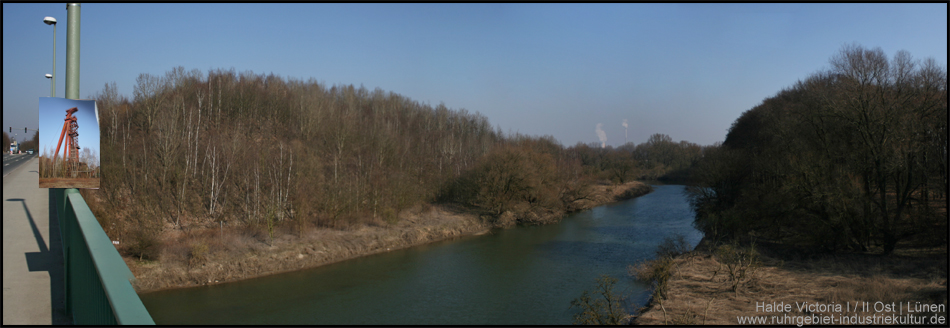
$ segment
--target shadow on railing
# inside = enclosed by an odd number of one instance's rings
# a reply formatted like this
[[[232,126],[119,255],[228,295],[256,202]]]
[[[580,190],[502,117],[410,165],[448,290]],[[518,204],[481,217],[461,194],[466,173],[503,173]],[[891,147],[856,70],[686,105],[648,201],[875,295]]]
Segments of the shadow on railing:
[[[56,196],[57,207],[64,258],[65,296],[65,311],[72,316],[73,322],[78,325],[106,325],[111,324],[134,325],[151,325],[155,324],[131,284],[135,278],[101,227],[77,189],[56,189],[52,194]]]

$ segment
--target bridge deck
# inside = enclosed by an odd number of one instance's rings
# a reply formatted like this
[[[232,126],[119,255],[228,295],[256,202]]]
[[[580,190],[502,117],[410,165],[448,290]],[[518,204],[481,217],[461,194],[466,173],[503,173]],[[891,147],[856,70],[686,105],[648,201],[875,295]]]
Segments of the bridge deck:
[[[51,206],[49,189],[38,189],[38,161],[35,157],[28,162],[15,169],[3,178],[3,325],[41,324],[45,325],[54,324],[58,325],[71,323],[64,310],[63,259],[58,220],[55,208]]]

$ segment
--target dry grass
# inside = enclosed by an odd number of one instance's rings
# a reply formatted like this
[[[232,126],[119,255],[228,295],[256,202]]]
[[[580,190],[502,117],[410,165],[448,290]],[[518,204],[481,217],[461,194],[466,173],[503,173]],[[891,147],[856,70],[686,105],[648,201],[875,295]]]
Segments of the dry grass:
[[[94,189],[100,187],[100,169],[98,166],[94,167],[89,167],[85,162],[65,164],[62,157],[57,158],[57,162],[53,164],[51,153],[47,151],[39,157],[39,188],[89,188]]]
[[[637,197],[644,195],[654,190],[650,185],[639,181],[633,181],[618,185],[607,183],[592,184],[589,196],[583,199],[576,200],[573,204],[569,204],[569,210],[580,211],[588,209],[608,203],[613,202],[620,201]]]
[[[946,310],[947,298],[947,249],[946,247],[910,256],[895,255],[886,257],[858,254],[820,256],[807,259],[783,260],[766,256],[761,256],[762,264],[748,283],[739,286],[738,293],[734,292],[728,278],[714,273],[722,266],[716,256],[708,253],[695,253],[674,259],[675,266],[662,307],[655,306],[642,313],[636,320],[636,324],[713,324],[734,325],[739,323],[736,316],[769,315],[783,315],[777,312],[756,312],[756,303],[777,303],[792,304],[792,315],[803,315],[796,305],[804,302],[824,304],[840,304],[844,309],[839,313],[834,309],[813,312],[820,315],[863,315],[864,311],[846,310],[849,302],[852,308],[856,302],[910,303],[943,304]],[[805,308],[804,314],[812,314]],[[872,308],[868,315],[875,314]]]
[[[86,188],[93,189],[100,188],[100,178],[39,178],[39,188]]]
[[[98,163],[98,159],[94,157],[84,157],[78,162],[65,162],[61,156],[56,158],[56,162],[52,163],[52,155],[48,152],[44,152],[39,158],[39,172],[41,178],[62,179],[68,178],[79,179],[100,179],[101,167],[94,165],[90,165],[87,163]]]
[[[488,229],[488,225],[474,215],[459,213],[440,207],[434,207],[427,211],[413,210],[401,212],[399,222],[394,225],[366,225],[348,230],[326,229],[313,229],[304,233],[296,234],[286,230],[276,234],[272,243],[264,232],[243,228],[223,228],[197,229],[186,231],[167,229],[163,235],[161,255],[159,261],[142,261],[135,257],[125,257],[137,278],[137,290],[141,292],[162,289],[212,284],[307,268],[376,253],[390,251],[415,245],[482,232]]]
[[[653,191],[652,186],[638,181],[632,181],[616,187],[611,190],[611,201],[620,201],[630,199],[644,195]]]
[[[136,289],[140,292],[214,284],[303,269],[359,257],[467,235],[480,235],[492,229],[492,220],[467,212],[465,208],[443,205],[422,204],[401,212],[396,220],[381,218],[364,218],[360,224],[334,228],[323,228],[304,225],[282,226],[271,241],[267,233],[253,227],[220,227],[211,221],[198,228],[176,229],[170,222],[166,222],[158,242],[160,255],[152,260],[130,255],[126,244],[120,244],[120,250],[125,256],[125,260],[136,277]],[[605,204],[635,188],[641,195],[648,186],[636,181],[599,192],[597,205]]]

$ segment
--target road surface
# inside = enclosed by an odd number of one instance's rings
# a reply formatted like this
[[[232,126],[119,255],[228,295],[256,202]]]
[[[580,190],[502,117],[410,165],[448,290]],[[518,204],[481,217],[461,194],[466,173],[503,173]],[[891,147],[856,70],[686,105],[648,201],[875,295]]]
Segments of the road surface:
[[[22,153],[24,154],[16,154],[12,155],[5,153],[3,155],[3,177],[6,178],[9,172],[15,169],[21,165],[36,157],[35,153],[33,155]]]
[[[70,324],[70,320],[66,318],[63,306],[63,256],[57,217],[55,208],[51,207],[49,189],[38,189],[38,159],[32,155],[4,155],[3,188],[3,325],[55,325]]]

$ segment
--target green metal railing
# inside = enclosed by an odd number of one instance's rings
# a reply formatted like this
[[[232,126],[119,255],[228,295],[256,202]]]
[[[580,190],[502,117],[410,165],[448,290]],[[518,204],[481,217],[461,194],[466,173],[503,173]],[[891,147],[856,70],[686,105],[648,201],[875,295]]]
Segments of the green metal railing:
[[[64,251],[65,303],[66,313],[72,315],[74,324],[85,325],[107,325],[111,324],[134,325],[151,325],[155,324],[131,284],[135,278],[96,219],[77,189],[58,189],[54,194],[58,197],[59,222]]]

